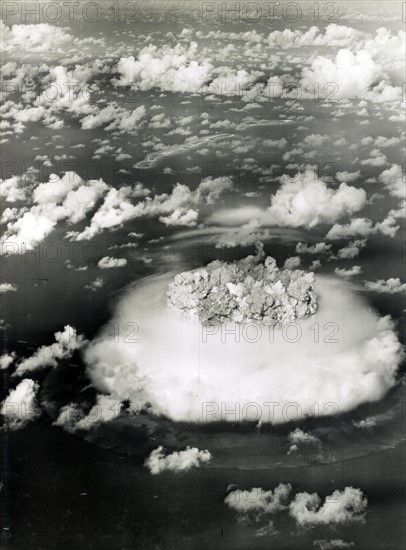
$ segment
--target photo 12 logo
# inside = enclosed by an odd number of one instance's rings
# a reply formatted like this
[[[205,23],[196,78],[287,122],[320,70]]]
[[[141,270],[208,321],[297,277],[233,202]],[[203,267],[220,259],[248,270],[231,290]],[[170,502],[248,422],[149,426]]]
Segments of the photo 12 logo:
[[[307,326],[304,332],[299,323],[292,321],[275,330],[275,326],[253,321],[249,321],[244,323],[234,323],[230,322],[212,326],[201,325],[201,342],[204,344],[215,341],[224,344],[231,341],[237,344],[243,342],[254,344],[261,341],[266,343],[273,344],[282,341],[293,344],[297,343],[304,337],[308,337],[305,332],[309,330],[312,336],[311,339],[314,343],[339,343],[338,335],[340,331],[339,325],[334,322],[328,322],[321,326],[319,322],[314,322],[311,326]]]
[[[240,2],[225,1],[221,2],[202,2],[202,18],[203,22],[216,22],[228,23],[232,22],[239,23],[251,23],[266,22],[271,23],[280,20],[290,24],[302,22],[305,18],[309,18],[314,22],[338,23],[340,10],[338,2],[270,2],[266,1],[260,2]]]
[[[56,24],[60,22],[74,23],[76,22],[95,23],[99,23],[103,20],[108,20],[117,23],[138,23],[140,20],[140,5],[136,2],[123,2],[119,1],[111,2],[105,1],[97,2],[91,1],[89,2],[69,1],[59,2],[37,2],[3,1],[1,7],[1,17],[5,23],[40,24],[38,23]]]
[[[305,409],[298,403],[293,401],[285,403],[270,401],[266,401],[259,403],[254,401],[245,403],[237,402],[233,403],[225,402],[202,402],[202,422],[256,422],[260,424],[265,423],[273,424],[284,422],[293,422],[307,417],[333,416],[339,414],[339,405],[334,402],[321,403],[317,402],[311,404]]]

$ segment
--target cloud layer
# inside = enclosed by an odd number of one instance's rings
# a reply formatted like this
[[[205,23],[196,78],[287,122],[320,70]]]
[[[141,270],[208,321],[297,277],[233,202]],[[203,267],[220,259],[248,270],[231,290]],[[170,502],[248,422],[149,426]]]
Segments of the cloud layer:
[[[165,455],[163,447],[159,446],[158,448],[151,452],[144,465],[150,470],[151,474],[156,475],[165,471],[180,472],[185,472],[199,467],[203,464],[209,463],[212,457],[209,451],[205,450],[200,450],[195,447],[188,447],[182,451],[175,452]]]

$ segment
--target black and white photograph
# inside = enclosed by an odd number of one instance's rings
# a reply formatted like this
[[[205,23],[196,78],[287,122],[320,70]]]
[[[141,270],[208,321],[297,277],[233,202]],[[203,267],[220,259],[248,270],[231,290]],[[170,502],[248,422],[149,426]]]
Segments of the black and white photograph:
[[[13,550],[402,550],[406,549],[406,45],[406,3],[400,0],[205,1],[201,0],[2,0],[1,15],[0,332],[0,549]]]

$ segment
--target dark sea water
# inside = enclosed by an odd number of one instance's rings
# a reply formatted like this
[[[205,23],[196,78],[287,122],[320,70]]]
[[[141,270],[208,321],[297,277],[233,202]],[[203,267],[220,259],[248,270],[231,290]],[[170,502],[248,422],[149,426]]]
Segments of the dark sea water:
[[[270,548],[311,550],[314,538],[342,538],[355,541],[355,548],[363,550],[403,550],[406,533],[402,518],[406,512],[404,484],[399,483],[399,473],[404,470],[406,463],[405,444],[364,457],[335,464],[302,468],[273,470],[203,469],[180,475],[164,474],[153,476],[135,458],[104,449],[40,422],[23,430],[2,435],[3,450],[8,455],[2,471],[3,486],[1,494],[2,548],[42,550],[85,548],[90,550],[181,549],[257,549]],[[331,528],[316,527],[310,530],[298,530],[289,516],[283,515],[277,522],[279,533],[270,537],[254,537],[255,527],[236,524],[235,513],[223,504],[228,484],[237,484],[243,489],[255,486],[272,487],[280,482],[291,483],[294,491],[317,491],[322,497],[330,494],[334,489],[352,485],[361,488],[368,496],[367,526],[354,524],[338,534]],[[391,535],[390,547],[386,543],[388,531]]]

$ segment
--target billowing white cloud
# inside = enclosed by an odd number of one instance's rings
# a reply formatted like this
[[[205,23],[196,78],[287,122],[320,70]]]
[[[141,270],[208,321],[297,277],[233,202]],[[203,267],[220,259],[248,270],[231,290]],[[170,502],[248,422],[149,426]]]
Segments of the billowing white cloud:
[[[354,236],[365,237],[380,233],[390,237],[394,237],[399,229],[398,223],[398,219],[403,217],[406,210],[406,204],[402,201],[399,208],[390,210],[384,219],[373,224],[372,220],[365,218],[353,218],[348,224],[334,224],[327,233],[325,238],[329,240],[336,240]]]
[[[89,430],[94,426],[102,422],[107,422],[117,417],[121,410],[121,403],[111,397],[112,396],[99,394],[96,398],[96,402],[87,415],[82,415],[73,427],[73,429]],[[63,418],[59,417],[61,424]]]
[[[369,290],[380,293],[397,294],[402,294],[406,293],[406,283],[402,283],[399,278],[390,278],[387,280],[367,281],[364,283],[366,288]]]
[[[57,419],[54,421],[53,425],[60,427],[68,431],[73,433],[76,429],[76,424],[85,416],[83,411],[79,405],[75,403],[70,403],[60,409]]]
[[[302,68],[301,87],[306,90],[311,90],[315,83],[318,83],[320,96],[324,97],[333,90],[334,99],[358,97],[378,102],[401,100],[402,91],[400,86],[393,86],[385,71],[385,67],[381,53],[383,49],[374,49],[365,45],[365,47],[358,48],[354,51],[348,48],[340,49],[334,59],[320,55],[313,59],[310,66]]]
[[[40,411],[36,399],[36,395],[39,388],[38,383],[30,379],[23,379],[15,389],[11,390],[5,400],[2,402],[0,412],[4,416],[7,427],[11,429],[19,429],[25,426],[30,421],[34,419],[40,415]]]
[[[348,269],[344,269],[336,268],[335,271],[336,275],[345,279],[349,279],[362,273],[362,269],[361,266],[359,266],[355,265]]]
[[[318,448],[321,446],[321,441],[315,436],[309,432],[305,432],[299,428],[297,428],[287,436],[290,444],[290,447],[287,454],[291,454],[298,451],[301,447],[305,446],[314,446]]]
[[[173,48],[167,45],[158,48],[154,45],[147,46],[139,52],[137,59],[132,56],[128,57],[122,57],[117,65],[117,69],[121,77],[118,82],[121,86],[130,84],[139,90],[149,90],[155,88],[165,91],[180,92],[200,92],[203,85],[209,77],[212,67],[210,63],[204,60],[201,62],[197,61],[197,46],[196,42],[191,42],[188,49],[179,43]]]
[[[151,474],[156,475],[166,471],[177,472],[185,472],[199,467],[203,464],[207,464],[211,461],[212,457],[211,453],[206,450],[200,450],[195,447],[188,447],[182,451],[176,451],[166,455],[162,446],[159,446],[157,449],[153,450],[145,462],[145,466],[150,470]]]
[[[138,196],[147,194],[143,188],[135,191],[130,187],[112,188],[106,196],[104,202],[92,217],[90,224],[80,233],[71,233],[72,239],[77,240],[83,240],[90,239],[100,232],[105,229],[113,229],[118,227],[128,220],[146,217],[158,217],[159,221],[167,225],[174,225],[193,226],[197,224],[198,214],[197,210],[200,206],[214,204],[225,191],[231,190],[233,186],[231,178],[215,178],[207,177],[202,180],[197,188],[193,192],[187,185],[177,183],[173,188],[171,194],[163,193],[152,198],[148,197],[143,201],[133,204],[133,199]]]
[[[112,102],[105,107],[99,110],[93,109],[91,113],[82,118],[80,121],[82,129],[87,130],[97,128],[106,124],[105,131],[113,131],[117,130],[121,132],[134,132],[145,124],[146,108],[142,105],[131,111],[128,111],[114,102]],[[124,158],[129,158],[126,154]]]
[[[167,226],[178,226],[193,227],[197,225],[198,218],[199,214],[196,210],[190,209],[186,211],[182,208],[178,208],[166,216],[160,216],[159,220]]]
[[[402,199],[406,199],[406,179],[405,175],[402,170],[402,166],[398,164],[393,164],[390,168],[384,171],[380,174],[378,179],[384,186],[389,192],[393,196]]]
[[[349,215],[361,209],[366,202],[366,194],[364,190],[349,186],[345,183],[341,183],[338,189],[329,188],[325,182],[317,177],[315,172],[311,169],[306,169],[305,173],[299,173],[293,180],[288,176],[281,176],[282,185],[271,199],[271,205],[266,211],[264,218],[269,224],[287,227],[306,227],[310,228],[322,223],[332,223],[345,215]]]
[[[2,46],[5,52],[12,52],[17,50],[29,53],[56,52],[63,53],[69,46],[74,44],[75,40],[73,36],[68,32],[69,28],[50,25],[46,23],[30,24],[16,24],[9,28],[0,20],[2,35]]]
[[[342,47],[350,46],[353,42],[361,37],[363,33],[351,27],[339,25],[334,23],[327,26],[324,32],[316,26],[312,26],[305,32],[298,30],[293,31],[287,28],[282,31],[275,31],[269,34],[268,39],[269,46],[283,49],[294,48],[300,48],[308,46],[319,46]]]
[[[26,200],[28,189],[21,184],[25,183],[21,177],[17,176],[13,176],[4,180],[0,180],[0,197],[6,202],[12,202],[21,201]]]
[[[357,240],[349,242],[344,248],[339,249],[337,254],[339,259],[351,259],[357,257],[362,249],[366,246],[366,239],[360,239],[362,240]]]
[[[233,70],[228,67],[223,67],[216,70],[216,77],[211,81],[209,86],[203,90],[208,93],[218,94],[222,96],[230,96],[241,97],[242,92],[253,85],[258,79],[264,75],[264,73],[260,71],[255,71],[249,72],[244,69],[236,70],[238,71]]]
[[[336,85],[335,98],[356,97],[360,97],[364,98],[366,93],[375,81],[380,73],[368,51],[364,50],[359,51],[355,54],[347,49],[341,49],[333,60],[323,56],[317,56],[312,62],[309,67],[303,67],[302,74],[301,85],[306,89],[316,83],[323,89],[330,84]]]
[[[354,172],[342,171],[337,172],[335,175],[338,181],[347,183],[351,183],[358,180],[361,176],[361,172],[358,170]]]
[[[127,260],[124,258],[118,258],[110,257],[106,256],[106,257],[101,258],[98,263],[98,267],[102,269],[107,269],[114,268],[123,267],[127,265]]]
[[[367,505],[367,499],[361,490],[353,487],[346,487],[343,491],[336,490],[330,495],[326,497],[322,505],[321,500],[317,493],[310,494],[305,492],[296,494],[294,500],[290,505],[290,513],[299,526],[308,527],[319,525],[337,525],[355,521],[364,522]]]
[[[284,264],[284,269],[294,269],[298,268],[301,264],[301,259],[299,256],[296,256],[287,258]]]
[[[16,356],[15,352],[10,353],[12,354],[5,353],[0,356],[0,370],[4,370],[8,368],[8,367],[12,365],[16,358]]]
[[[378,424],[376,418],[372,417],[367,417],[367,418],[356,421],[355,420],[351,423],[357,428],[368,430],[373,428],[377,426]]]
[[[14,292],[17,291],[17,286],[11,283],[1,283],[0,286],[0,293]]]
[[[295,249],[298,254],[322,254],[331,252],[332,245],[322,242],[316,243],[312,245],[308,245],[307,243],[298,242]]]
[[[15,376],[21,376],[28,372],[36,371],[36,370],[51,366],[56,366],[59,360],[65,359],[71,357],[74,351],[82,347],[86,341],[82,335],[78,335],[75,328],[66,325],[63,331],[59,331],[55,333],[55,343],[38,348],[36,352],[30,357],[24,359],[19,362],[14,373]]]
[[[248,514],[252,512],[259,518],[265,515],[274,514],[287,509],[292,485],[281,483],[273,489],[275,490],[264,490],[258,487],[254,487],[249,490],[242,490],[238,489],[231,492],[225,497],[224,502],[232,509],[242,515]]]
[[[21,215],[17,220],[7,223],[7,228],[0,243],[10,243],[15,246],[14,252],[20,252],[24,249],[31,250],[49,234],[60,220],[66,220],[73,225],[83,219],[88,211],[94,208],[99,199],[109,187],[101,180],[92,180],[85,182],[75,172],[66,172],[61,178],[52,173],[47,183],[40,183],[32,190],[32,205],[28,211],[21,209]]]
[[[357,236],[366,236],[370,235],[373,231],[373,225],[372,221],[366,218],[354,218],[347,224],[334,224],[328,232],[325,239],[333,240],[344,239],[342,238]]]

